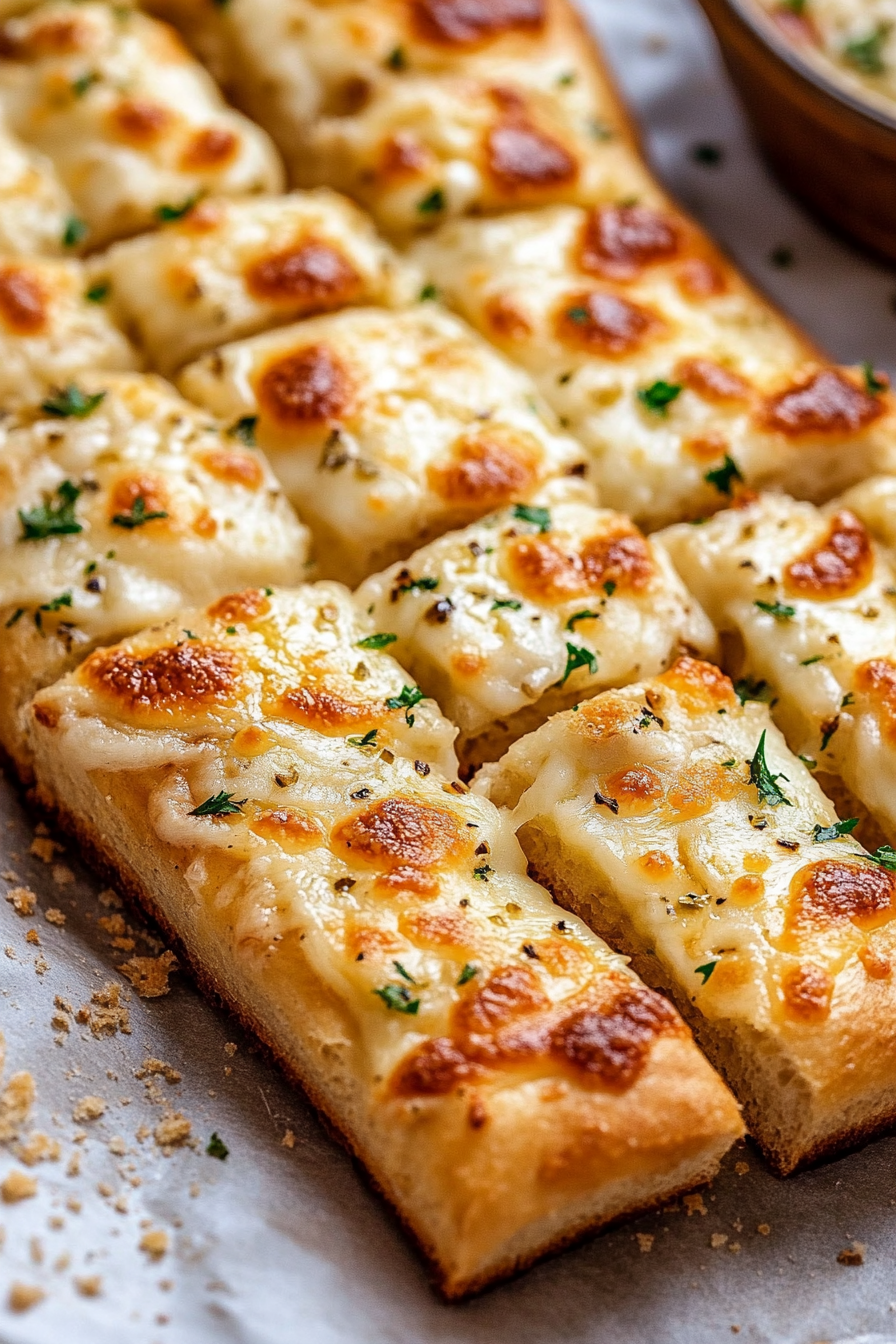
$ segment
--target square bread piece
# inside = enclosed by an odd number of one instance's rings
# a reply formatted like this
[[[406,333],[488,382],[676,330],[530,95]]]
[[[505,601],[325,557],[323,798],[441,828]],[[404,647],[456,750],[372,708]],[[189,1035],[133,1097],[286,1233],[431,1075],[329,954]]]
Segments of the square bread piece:
[[[564,0],[512,0],[508,3],[454,0],[344,0],[322,5],[315,0],[231,0],[225,8],[204,0],[157,0],[152,7],[178,23],[210,61],[234,96],[279,142],[296,185],[327,183],[361,199],[386,229],[401,234],[429,228],[451,215],[475,209],[504,210],[553,201],[632,196],[649,188],[645,171],[626,147],[632,137],[578,17]]]
[[[74,212],[71,200],[59,181],[49,160],[26,147],[10,133],[0,111],[0,254],[12,256],[59,255],[64,251],[67,225]]]
[[[778,488],[820,502],[894,460],[896,411],[882,380],[828,366],[806,340],[745,283],[691,222],[670,204],[646,198],[635,204],[612,201],[587,210],[568,206],[486,220],[454,221],[415,247],[414,254],[445,301],[509,356],[527,367],[563,423],[590,450],[603,505],[624,511],[648,528],[707,514],[725,505],[739,486]]]
[[[529,377],[504,359],[454,317],[428,301],[402,313],[360,309],[314,319],[216,350],[183,371],[178,381],[183,393],[228,423],[251,419],[258,444],[266,451],[279,480],[312,529],[321,574],[354,585],[370,573],[404,557],[427,540],[515,500],[529,500],[550,481],[581,493],[586,465],[582,447],[555,430],[549,409],[540,404]]]
[[[699,527],[682,525],[663,532],[662,540],[684,580],[721,633],[727,669],[738,678],[739,695],[767,700],[792,749],[823,774],[822,782],[852,814],[870,812],[889,841],[896,841],[896,575],[889,552],[877,545],[858,515],[845,505],[851,497],[823,508],[769,494],[744,507],[723,512]],[[892,492],[889,481],[857,487],[856,498],[870,511]]]
[[[575,501],[546,508],[518,505],[435,540],[403,562],[367,580],[355,595],[360,607],[369,611],[379,636],[460,728],[458,752],[466,765],[497,758],[519,736],[585,696],[661,672],[685,649],[712,656],[716,648],[715,631],[679,580],[667,558],[622,515]]]
[[[189,55],[172,29],[126,6],[63,2],[43,5],[21,17],[9,19],[0,28],[0,104],[14,133],[49,157],[76,204],[79,232],[92,248],[143,229],[176,212],[197,193],[211,191],[231,195],[281,190],[283,180],[280,159],[264,131],[227,106],[208,73]]]
[[[304,573],[308,555],[308,532],[296,519],[263,457],[222,433],[159,378],[142,375],[91,374],[45,402],[55,413],[35,408],[6,423],[0,457],[0,747],[27,776],[27,751],[22,732],[21,709],[39,687],[57,678],[100,642],[113,640],[153,622],[167,619],[188,602],[207,601],[238,584],[294,581]]]
[[[16,405],[39,402],[53,388],[63,388],[83,372],[96,369],[125,370],[137,368],[140,362],[130,343],[109,317],[102,289],[93,287],[81,262],[74,260],[0,257],[0,407],[7,410]]]
[[[744,1109],[747,1125],[773,1166],[782,1174],[871,1134],[896,1120],[896,988],[896,876],[857,845],[804,765],[790,752],[762,703],[740,703],[728,678],[712,665],[685,658],[657,679],[595,697],[517,742],[500,763],[485,767],[476,786],[500,806],[514,807],[519,836],[533,873],[618,950],[629,953],[646,982],[672,995],[706,1053],[728,1080]]]
[[[118,244],[92,263],[92,279],[109,284],[112,311],[160,372],[170,373],[213,347],[311,315],[361,303],[394,306],[417,299],[421,284],[414,268],[401,263],[390,247],[378,238],[368,217],[349,201],[325,189],[312,192],[240,200],[204,199],[178,220],[157,231]]]
[[[341,1133],[426,1253],[448,1297],[478,1289],[595,1226],[706,1178],[742,1128],[737,1107],[666,1000],[646,989],[612,951],[530,880],[508,816],[450,776],[452,727],[431,701],[409,704],[406,674],[386,653],[358,648],[368,628],[342,587],[325,583],[292,592],[245,592],[90,657],[74,674],[37,697],[32,721],[41,793],[80,838],[171,933],[207,988],[227,1001],[269,1046]]]

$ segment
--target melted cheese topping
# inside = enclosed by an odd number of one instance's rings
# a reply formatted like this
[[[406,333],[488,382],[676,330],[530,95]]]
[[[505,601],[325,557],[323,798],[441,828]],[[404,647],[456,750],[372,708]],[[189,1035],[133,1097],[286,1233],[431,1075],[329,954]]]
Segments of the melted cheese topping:
[[[872,863],[852,838],[816,840],[816,827],[828,828],[837,820],[831,805],[771,722],[767,706],[752,702],[741,705],[730,682],[716,669],[686,658],[655,681],[608,693],[556,718],[514,745],[501,763],[486,768],[476,788],[515,808],[516,824],[542,833],[574,887],[612,893],[639,946],[652,950],[675,985],[705,1016],[776,1033],[789,1025],[821,1026],[834,1004],[847,1013],[855,974],[864,980],[886,933],[896,913],[896,876]],[[751,779],[751,768],[764,737],[764,761],[787,801],[774,806]]]
[[[684,643],[705,653],[715,649],[712,628],[678,581],[664,553],[653,547],[624,516],[571,501],[553,506],[533,523],[510,509],[435,541],[386,572],[369,578],[356,593],[359,607],[370,609],[375,630],[397,636],[393,652],[431,691],[468,739],[492,729],[505,741],[588,694],[663,671]],[[569,663],[581,662],[566,675]]]
[[[75,261],[0,258],[0,406],[39,401],[52,385],[65,387],[83,371],[99,368],[121,370],[136,367],[137,358],[128,341],[111,321],[103,304],[87,298],[90,283],[82,265]]]
[[[63,249],[67,221],[73,212],[71,203],[49,162],[21,144],[9,133],[4,122],[0,119],[0,256],[58,255]]]
[[[423,541],[512,500],[529,499],[546,483],[582,470],[583,452],[573,441],[554,432],[528,378],[497,355],[454,318],[428,303],[400,314],[362,309],[317,319],[217,350],[184,371],[179,381],[186,394],[229,423],[247,415],[257,416],[256,433],[289,497],[297,503],[314,532],[317,556],[324,572],[353,582],[412,550]]]
[[[415,255],[449,304],[533,373],[547,401],[591,453],[603,502],[650,526],[706,514],[725,504],[727,495],[706,476],[732,458],[747,487],[775,486],[821,501],[892,457],[894,413],[891,395],[870,393],[860,372],[827,368],[766,303],[750,291],[691,224],[669,206],[649,200],[636,205],[607,203],[589,211],[571,208],[450,224],[416,247]]]
[[[892,782],[896,775],[896,739],[890,727],[891,684],[896,686],[896,574],[855,513],[838,502],[822,510],[781,497],[766,496],[746,508],[724,512],[702,526],[673,528],[662,537],[685,581],[721,632],[735,632],[742,646],[744,686],[774,702],[775,713],[793,749],[825,771],[840,776],[889,832],[896,830],[896,810]],[[874,484],[859,487],[859,497],[870,498]]]
[[[76,673],[40,695],[35,707],[36,732],[55,733],[71,769],[102,772],[103,790],[117,801],[140,796],[160,866],[186,862],[185,879],[221,952],[260,985],[282,986],[281,1012],[292,1013],[293,986],[309,968],[337,1004],[355,1048],[356,1080],[369,1104],[446,1094],[475,1078],[488,1088],[557,1076],[583,1090],[623,1091],[637,1079],[658,1036],[684,1032],[674,1009],[640,984],[618,956],[576,919],[563,918],[546,892],[529,879],[508,817],[452,779],[451,727],[431,701],[417,706],[413,726],[384,702],[406,679],[388,653],[356,651],[362,628],[348,593],[337,584],[320,584],[291,592],[238,594],[189,617],[192,641],[174,624],[95,653]],[[298,719],[289,707],[302,691],[321,704],[327,691],[358,707],[377,724],[377,740],[367,747],[322,713],[313,720]],[[221,794],[237,801],[230,815],[194,815],[204,802]],[[630,1050],[612,1050],[613,1029],[630,1025]],[[427,758],[449,773],[430,771]]]
[[[768,12],[778,32],[824,74],[892,114],[896,93],[896,4],[891,0],[809,0],[797,11],[778,0],[758,0]]]
[[[325,190],[241,201],[204,200],[179,221],[159,231],[116,245],[93,265],[94,280],[109,282],[115,315],[134,332],[157,368],[170,372],[219,344],[304,317],[358,303],[398,304],[417,296],[420,286],[412,268],[403,267],[393,252],[377,238],[368,219],[347,201]]]
[[[307,534],[282,496],[262,455],[227,437],[159,379],[137,375],[94,375],[80,380],[81,391],[106,395],[85,417],[23,416],[6,431],[0,466],[0,623],[4,624],[4,651],[19,677],[59,675],[59,659],[82,657],[95,644],[170,616],[187,603],[207,599],[236,584],[292,581],[307,560]],[[32,518],[49,535],[26,537]],[[74,494],[67,517],[63,505]]]
[[[167,27],[128,8],[60,2],[39,7],[24,17],[7,20],[0,32],[0,98],[13,131],[50,158],[88,228],[92,247],[159,222],[162,207],[178,209],[196,192],[212,190],[230,195],[279,189],[282,182],[280,163],[265,133],[226,105],[213,82]]]

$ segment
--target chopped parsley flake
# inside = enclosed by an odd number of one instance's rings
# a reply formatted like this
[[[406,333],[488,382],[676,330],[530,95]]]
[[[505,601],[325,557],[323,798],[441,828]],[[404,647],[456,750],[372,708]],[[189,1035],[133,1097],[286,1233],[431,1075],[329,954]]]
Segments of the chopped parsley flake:
[[[804,755],[800,755],[799,758],[810,771],[814,771],[817,767],[817,761],[813,758],[808,757]]]
[[[130,512],[126,513],[118,513],[112,516],[111,522],[115,525],[129,530],[133,530],[153,520],[166,519],[169,515],[165,510],[147,511],[144,497],[140,495],[134,499]]]
[[[577,623],[584,620],[600,619],[600,613],[595,612],[587,609],[584,609],[573,614],[568,620],[565,627],[568,631],[573,631]]]
[[[637,398],[648,411],[663,417],[667,415],[669,405],[679,396],[683,389],[683,385],[671,383],[664,380],[658,380],[648,386],[637,390]]]
[[[721,494],[728,497],[733,496],[733,482],[743,482],[743,476],[739,468],[730,455],[726,454],[722,466],[716,469],[708,471],[704,476],[704,480]]]
[[[403,686],[401,693],[396,697],[389,697],[386,701],[386,707],[391,710],[404,709],[406,722],[409,727],[414,726],[415,716],[409,711],[424,699],[423,693],[419,686]]]
[[[433,591],[437,589],[440,581],[438,577],[423,576],[419,578],[409,578],[396,584],[393,593],[397,597],[406,592],[417,593],[425,591]]]
[[[822,723],[821,751],[826,750],[831,740],[836,733],[839,727],[839,716],[835,716]]]
[[[560,74],[557,78],[556,82],[559,87],[566,87],[572,85],[575,81],[576,75],[574,71],[568,71]]]
[[[885,844],[866,856],[869,860],[890,871],[896,871],[896,849],[889,845]]]
[[[876,395],[887,390],[889,386],[889,377],[884,373],[878,373],[870,361],[864,361],[861,366],[866,390],[870,395]]]
[[[389,54],[386,58],[385,63],[388,68],[397,72],[404,71],[407,67],[407,60],[405,52],[401,46],[396,46]]]
[[[76,98],[81,98],[87,93],[94,83],[99,82],[100,76],[94,71],[90,71],[85,73],[73,81],[71,87],[73,93]]]
[[[106,300],[110,292],[110,286],[108,282],[99,282],[86,290],[84,296],[87,301],[93,303],[101,303]]]
[[[62,236],[63,247],[73,248],[79,244],[88,233],[88,224],[77,216],[69,216],[66,221]]]
[[[701,975],[703,984],[705,985],[713,973],[718,963],[718,958],[695,968],[695,974]]]
[[[463,968],[456,982],[456,986],[462,986],[478,974],[478,967],[471,963],[466,963]]]
[[[397,634],[386,632],[375,633],[357,642],[356,647],[369,650],[380,650],[397,641]]]
[[[8,629],[15,625],[24,614],[26,609],[22,607],[18,607],[5,622],[4,628]]]
[[[577,324],[587,324],[591,319],[591,315],[588,308],[580,305],[577,305],[570,308],[566,311],[566,317],[571,321]]]
[[[796,615],[796,608],[779,602],[767,602],[760,600],[755,600],[754,605],[763,612],[772,616],[777,620],[788,620],[792,618]]]
[[[843,59],[862,73],[869,75],[881,75],[886,69],[882,51],[883,44],[889,32],[889,24],[881,23],[864,37],[848,41],[842,48]]]
[[[217,1132],[213,1132],[207,1145],[206,1150],[207,1155],[223,1161],[228,1157],[229,1150]]]
[[[735,685],[735,691],[742,705],[748,701],[755,701],[765,703],[770,703],[772,696],[771,688],[765,680],[752,680],[745,678],[738,681]]]
[[[410,975],[400,962],[394,959],[393,965],[400,976],[409,983],[416,984],[414,977]]]
[[[42,505],[30,510],[18,510],[18,516],[23,529],[19,541],[43,539],[53,536],[68,535],[80,533],[83,529],[75,517],[74,506],[82,491],[71,480],[64,480],[56,489],[55,496],[45,500]]]
[[[603,589],[607,597],[611,597],[616,590],[617,586],[616,582],[612,580],[608,580],[603,583]]]
[[[222,791],[210,797],[187,814],[191,816],[202,817],[213,817],[240,814],[247,800],[232,801],[234,794]]]
[[[155,211],[156,218],[163,223],[175,222],[185,217],[196,205],[200,197],[201,192],[194,192],[179,204],[161,204]]]
[[[814,843],[821,843],[831,841],[851,834],[860,822],[857,817],[835,822],[830,826],[826,827],[816,824],[813,829],[812,838]]]
[[[72,594],[71,590],[67,590],[60,595],[46,603],[39,606],[34,615],[34,621],[38,630],[42,630],[42,613],[54,613],[63,608],[71,608],[72,604]]]
[[[573,671],[581,667],[587,667],[590,674],[594,675],[598,669],[598,660],[594,653],[584,647],[576,646],[566,641],[567,658],[566,669],[559,685],[564,685]]]
[[[437,300],[439,297],[439,292],[435,284],[431,283],[427,283],[420,289],[419,298],[421,302]]]
[[[801,661],[800,666],[809,666],[823,660],[823,655],[814,655]]]
[[[232,425],[226,431],[229,436],[237,439],[247,447],[256,447],[256,430],[258,417],[254,415],[248,415],[240,418]]]
[[[376,748],[378,731],[377,729],[372,729],[362,736],[352,736],[347,738],[347,745],[361,749]]]
[[[505,598],[503,599],[495,599],[492,604],[490,610],[493,611],[501,609],[518,610],[522,609],[522,601],[512,598]]]
[[[472,875],[474,879],[481,881],[488,881],[489,875],[495,871],[489,864],[483,863],[475,868]]]
[[[512,516],[517,520],[527,522],[537,527],[540,533],[548,532],[551,527],[551,519],[549,510],[543,507],[523,504],[516,504],[512,510]]]
[[[74,417],[79,418],[86,418],[99,406],[106,396],[105,390],[94,394],[85,393],[73,383],[64,388],[59,388],[41,404],[41,409],[47,414],[62,418]]]
[[[412,998],[411,993],[405,986],[388,984],[380,988],[376,988],[372,992],[382,999],[389,1009],[409,1015],[417,1015],[419,1008],[420,1000]]]
[[[418,212],[424,214],[433,214],[440,213],[446,209],[446,200],[444,190],[440,187],[435,187],[425,196],[419,202],[417,208]]]
[[[845,708],[851,706],[854,702],[855,697],[850,691],[843,696],[840,707]]]
[[[777,780],[781,778],[788,779],[784,774],[773,774],[768,767],[765,754],[765,748],[767,732],[763,729],[754,757],[748,762],[750,769],[750,783],[756,787],[761,804],[773,807],[784,805],[793,806],[777,784]]]

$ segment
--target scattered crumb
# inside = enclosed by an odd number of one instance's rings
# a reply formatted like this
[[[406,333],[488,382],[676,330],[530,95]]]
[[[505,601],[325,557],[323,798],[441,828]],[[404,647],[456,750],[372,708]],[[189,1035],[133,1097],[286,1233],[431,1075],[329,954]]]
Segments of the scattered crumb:
[[[50,968],[50,966],[43,956],[39,956],[34,963],[36,972],[39,976],[45,974]]]
[[[90,1275],[88,1276],[75,1276],[73,1281],[77,1292],[84,1297],[96,1297],[102,1294],[102,1278],[98,1275]]]
[[[48,1226],[53,1230],[62,1230],[65,1225],[65,1221],[63,1217],[59,1215],[53,1215],[48,1220]]]
[[[66,864],[56,863],[52,869],[52,877],[55,884],[61,886],[69,885],[74,882],[75,876],[72,870]]]
[[[153,1260],[159,1260],[165,1255],[169,1248],[169,1238],[167,1232],[162,1229],[153,1229],[144,1233],[139,1244],[139,1249],[143,1251]]]
[[[769,1224],[765,1223],[762,1223],[757,1226],[757,1232],[763,1236],[767,1236],[770,1234],[771,1228]]]
[[[113,1207],[115,1211],[121,1214],[126,1214],[129,1208],[128,1203],[127,1196],[122,1193],[117,1196],[113,1202]]]
[[[120,908],[123,903],[121,899],[113,889],[109,888],[105,888],[98,894],[97,899],[100,904],[105,908]]]
[[[44,913],[44,917],[45,921],[58,927],[63,927],[66,922],[66,916],[62,911],[54,907],[50,907]]]
[[[724,1246],[728,1243],[728,1234],[717,1232],[711,1235],[710,1240],[710,1246],[714,1249],[718,1249]]]
[[[696,1213],[705,1216],[708,1212],[700,1193],[686,1195],[682,1198],[688,1217]]]
[[[36,1195],[38,1187],[37,1179],[13,1168],[0,1185],[0,1195],[5,1203],[15,1203]]]
[[[189,1196],[192,1198],[197,1198],[201,1192],[201,1188],[198,1182],[193,1182],[189,1187]]]
[[[16,960],[16,954],[14,948],[8,945],[5,948],[5,954],[8,958],[12,960]]]
[[[66,1201],[66,1208],[72,1213],[77,1214],[81,1212],[82,1206],[81,1200],[74,1196],[70,1196]]]
[[[66,1175],[70,1177],[76,1177],[80,1175],[81,1171],[81,1153],[77,1151],[73,1151],[70,1155],[66,1168]]]
[[[57,850],[62,850],[62,846],[47,836],[38,834],[32,841],[29,852],[48,865],[53,862]]]
[[[72,1119],[76,1122],[92,1121],[101,1117],[106,1109],[106,1101],[98,1096],[86,1096],[76,1104],[72,1112]]]
[[[27,931],[25,936],[26,942],[30,945],[40,946],[40,938],[36,929],[32,928]]]
[[[71,1256],[67,1253],[62,1253],[56,1260],[53,1265],[53,1269],[58,1273],[64,1272],[70,1267],[71,1261]]]
[[[162,1075],[170,1085],[178,1083],[183,1079],[181,1073],[171,1065],[163,1061],[149,1056],[144,1060],[140,1069],[136,1070],[134,1075],[139,1081],[155,1075]]]
[[[13,1075],[0,1095],[0,1143],[10,1142],[16,1138],[28,1119],[35,1096],[35,1084],[32,1074],[23,1071]],[[0,1070],[3,1062],[3,1041],[0,1035]]]
[[[185,1144],[191,1137],[192,1126],[190,1121],[178,1111],[160,1120],[153,1130],[153,1136],[157,1145],[162,1148],[171,1148]]]
[[[76,1012],[76,1021],[88,1024],[93,1035],[98,1038],[108,1035],[114,1035],[118,1030],[124,1034],[131,1034],[129,1009],[121,1003],[122,988],[118,983],[110,981],[91,995],[90,1004],[84,1004]]]
[[[652,1250],[655,1238],[653,1234],[637,1233],[636,1237],[641,1253],[648,1253]]]
[[[44,1252],[41,1240],[37,1237],[30,1238],[30,1255],[32,1262],[38,1265],[42,1265],[44,1258]]]
[[[26,886],[16,886],[6,891],[6,900],[11,903],[17,914],[24,917],[30,917],[34,912],[37,900],[36,893]]]
[[[15,1312],[25,1312],[43,1301],[46,1295],[44,1290],[38,1286],[25,1284],[17,1281],[12,1283],[8,1297],[8,1307]]]
[[[837,1257],[837,1262],[842,1265],[849,1266],[860,1266],[864,1264],[864,1254],[866,1247],[864,1244],[854,1241],[851,1246],[840,1251]]]
[[[740,1242],[730,1242],[728,1246],[728,1251],[734,1254],[739,1254],[742,1248]]]
[[[740,1176],[746,1175],[750,1171],[749,1164],[743,1161],[738,1161],[735,1165],[734,1172]],[[733,1331],[736,1327],[732,1327]]]
[[[114,1188],[106,1182],[99,1182],[96,1188],[99,1195],[103,1198],[109,1199],[114,1195]]]
[[[27,1140],[18,1146],[16,1153],[19,1159],[29,1167],[45,1161],[58,1161],[61,1155],[61,1147],[58,1140],[41,1132],[35,1132],[29,1136]]]
[[[287,1129],[285,1132],[281,1141],[281,1146],[291,1150],[295,1148],[296,1142],[296,1137],[294,1133],[291,1129]]]
[[[224,1052],[227,1057],[232,1058],[236,1053],[238,1048],[235,1042],[227,1042],[224,1046]]]
[[[117,968],[131,983],[139,996],[145,998],[153,998],[162,996],[168,993],[170,989],[168,978],[177,967],[177,962],[173,953],[166,951],[157,957],[133,957]]]
[[[123,1136],[114,1136],[109,1141],[107,1145],[110,1152],[115,1156],[122,1157],[126,1155],[126,1144]]]

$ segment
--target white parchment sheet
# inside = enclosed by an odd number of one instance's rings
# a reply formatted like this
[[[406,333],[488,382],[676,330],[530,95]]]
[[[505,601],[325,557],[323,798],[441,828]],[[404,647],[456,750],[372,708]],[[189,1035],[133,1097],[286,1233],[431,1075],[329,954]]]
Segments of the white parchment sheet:
[[[84,872],[75,853],[30,854],[34,831],[12,787],[0,784],[0,867],[38,892],[38,908],[24,917],[0,899],[0,1024],[7,1040],[7,1075],[28,1068],[38,1084],[35,1127],[59,1144],[60,1157],[30,1166],[0,1148],[0,1183],[14,1167],[38,1183],[35,1196],[0,1206],[0,1344],[689,1344],[896,1343],[896,1139],[882,1140],[857,1154],[784,1183],[772,1179],[750,1146],[734,1151],[713,1187],[685,1203],[620,1228],[463,1307],[444,1307],[431,1295],[418,1261],[382,1205],[321,1128],[305,1102],[259,1055],[231,1019],[207,1005],[179,972],[167,996],[146,1001],[129,992],[130,1033],[104,1034],[93,996],[111,981],[127,986],[115,969],[130,953],[113,941],[135,939],[137,955],[149,951],[130,912],[97,901],[102,885]],[[869,359],[896,372],[896,274],[865,260],[812,224],[770,181],[748,141],[706,25],[692,0],[594,0],[587,6],[643,128],[653,162],[674,191],[749,272],[833,354],[844,360]],[[43,1301],[15,1314],[6,1305],[13,1282],[44,1291]],[[155,1135],[177,1134],[177,1116],[189,1119],[192,1141],[164,1152]],[[693,158],[694,145],[709,142],[722,149],[720,164],[705,167]],[[76,1121],[72,1113],[87,1096],[106,1103],[99,1118]],[[213,1131],[230,1151],[223,1162],[204,1152]],[[769,259],[783,247],[794,263],[783,269]],[[147,1058],[169,1066],[165,1072],[145,1073]],[[64,926],[44,918],[56,908],[66,916]]]

